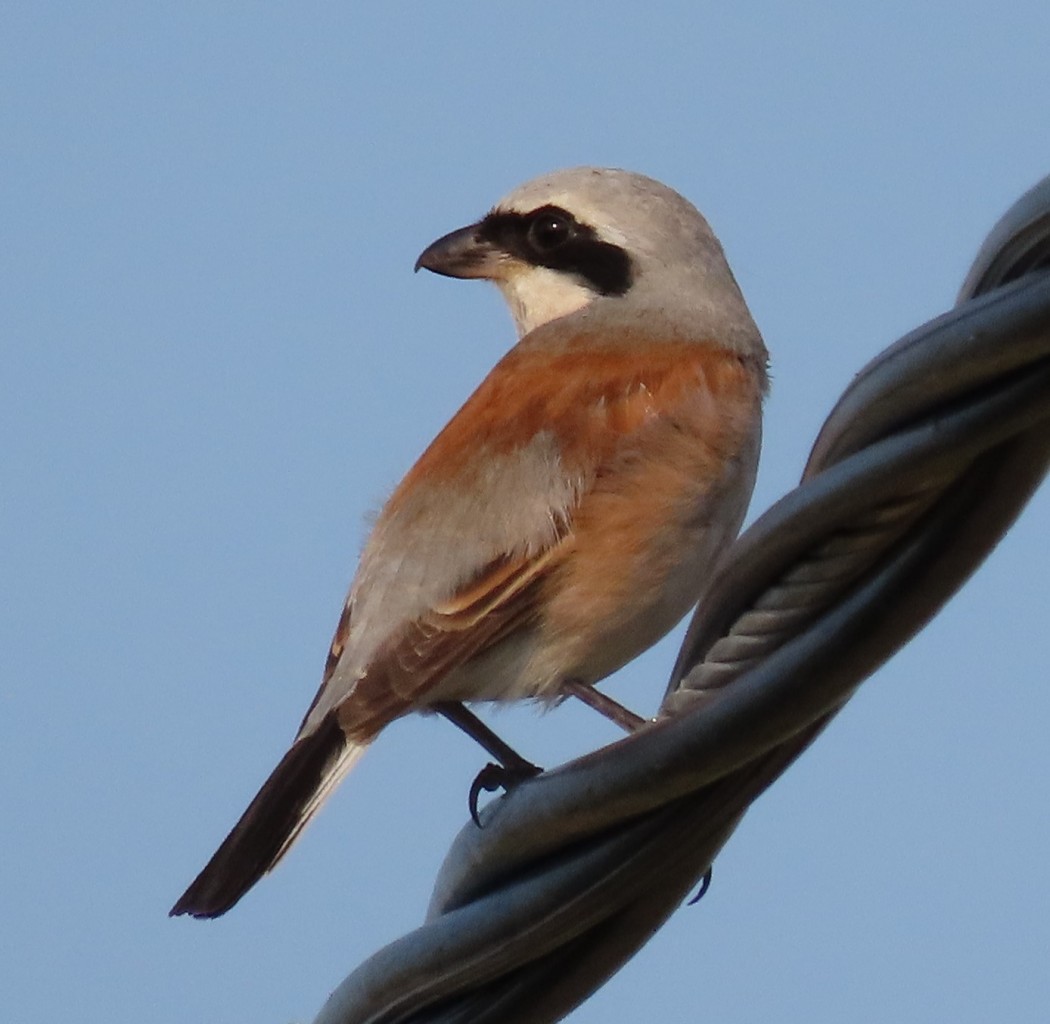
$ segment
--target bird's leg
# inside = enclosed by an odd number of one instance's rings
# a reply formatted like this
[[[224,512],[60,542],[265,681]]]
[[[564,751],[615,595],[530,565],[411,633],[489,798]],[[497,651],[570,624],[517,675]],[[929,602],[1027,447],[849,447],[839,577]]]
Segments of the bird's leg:
[[[612,721],[629,733],[634,733],[648,721],[599,691],[593,687],[578,680],[567,680],[562,687],[563,692],[576,697],[588,706]]]
[[[468,799],[471,816],[476,825],[481,826],[476,802],[482,791],[493,792],[500,788],[509,789],[520,782],[538,774],[543,770],[522,757],[461,703],[448,701],[434,704],[432,708],[473,739],[499,762],[486,765],[472,783]]]
[[[448,701],[433,704],[433,709],[455,725],[473,739],[498,761],[509,772],[524,776],[530,776],[538,773],[542,770],[521,756],[461,703]]]

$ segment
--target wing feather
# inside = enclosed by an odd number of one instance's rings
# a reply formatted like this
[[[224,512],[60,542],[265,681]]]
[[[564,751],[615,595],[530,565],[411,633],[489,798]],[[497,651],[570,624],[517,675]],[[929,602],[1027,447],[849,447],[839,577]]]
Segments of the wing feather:
[[[716,435],[735,404],[749,418],[760,403],[765,370],[736,353],[692,340],[644,339],[634,332],[579,333],[553,342],[539,330],[505,356],[407,474],[381,513],[366,549],[330,649],[322,685],[299,734],[310,732],[335,707],[348,736],[371,735],[413,706],[446,675],[538,618],[542,582],[564,562],[574,547],[575,520],[597,484],[608,494],[610,477],[648,456],[645,440],[689,421],[689,434]]]

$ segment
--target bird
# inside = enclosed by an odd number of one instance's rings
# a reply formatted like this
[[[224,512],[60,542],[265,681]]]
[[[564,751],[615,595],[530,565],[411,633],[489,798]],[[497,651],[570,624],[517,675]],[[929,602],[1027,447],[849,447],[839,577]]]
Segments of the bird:
[[[291,746],[220,847],[169,913],[210,919],[226,912],[281,859],[322,804],[387,724],[411,712],[441,712],[471,731],[466,703],[533,699],[548,706],[575,695],[615,718],[614,702],[593,687],[660,639],[698,602],[722,552],[738,533],[753,490],[761,443],[761,409],[768,386],[768,353],[716,236],[698,210],[679,193],[650,177],[616,168],[578,167],[542,175],[513,190],[478,221],[439,238],[422,252],[415,266],[442,276],[493,281],[508,305],[519,338],[417,460],[384,505],[365,544],[330,648],[321,685]],[[516,757],[476,719],[479,740],[498,756]]]

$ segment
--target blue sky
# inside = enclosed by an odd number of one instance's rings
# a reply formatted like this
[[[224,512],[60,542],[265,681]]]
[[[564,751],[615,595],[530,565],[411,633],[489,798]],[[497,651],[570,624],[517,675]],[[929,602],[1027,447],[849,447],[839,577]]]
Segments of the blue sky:
[[[284,864],[223,920],[206,924],[164,916],[286,747],[311,696],[371,512],[514,337],[497,295],[485,286],[411,274],[419,250],[537,172],[583,163],[623,166],[661,178],[694,200],[718,231],[772,354],[774,382],[753,515],[794,484],[822,419],[857,368],[900,334],[948,307],[986,231],[1017,196],[1050,170],[1050,6],[926,4],[384,4],[59,4],[8,2],[0,13],[0,224],[0,564],[7,594],[0,629],[0,906],[4,1019],[22,1024],[76,1017],[108,1024],[309,1020],[332,987],[367,954],[421,921],[435,869],[465,818],[465,794],[483,756],[445,723],[417,718],[391,726]],[[1050,495],[1045,487],[995,555],[940,617],[866,686],[810,752],[757,804],[715,865],[714,885],[700,906],[680,910],[650,946],[571,1018],[579,1024],[641,1020],[1043,1022],[1050,999],[1050,902],[1045,885],[1050,797],[1046,527]],[[509,709],[491,719],[527,756],[550,765],[616,738],[586,710],[568,706],[545,716]],[[642,712],[656,707],[678,643],[672,637],[619,675],[609,689]]]

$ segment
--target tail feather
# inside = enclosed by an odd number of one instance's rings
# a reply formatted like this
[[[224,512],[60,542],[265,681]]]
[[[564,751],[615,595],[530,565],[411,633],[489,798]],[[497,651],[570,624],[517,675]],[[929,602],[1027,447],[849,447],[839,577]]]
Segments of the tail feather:
[[[297,741],[286,754],[208,863],[170,911],[171,916],[187,914],[200,918],[213,918],[225,913],[265,874],[277,864],[333,789],[349,771],[367,748],[367,744],[348,740],[332,714],[315,731]]]

